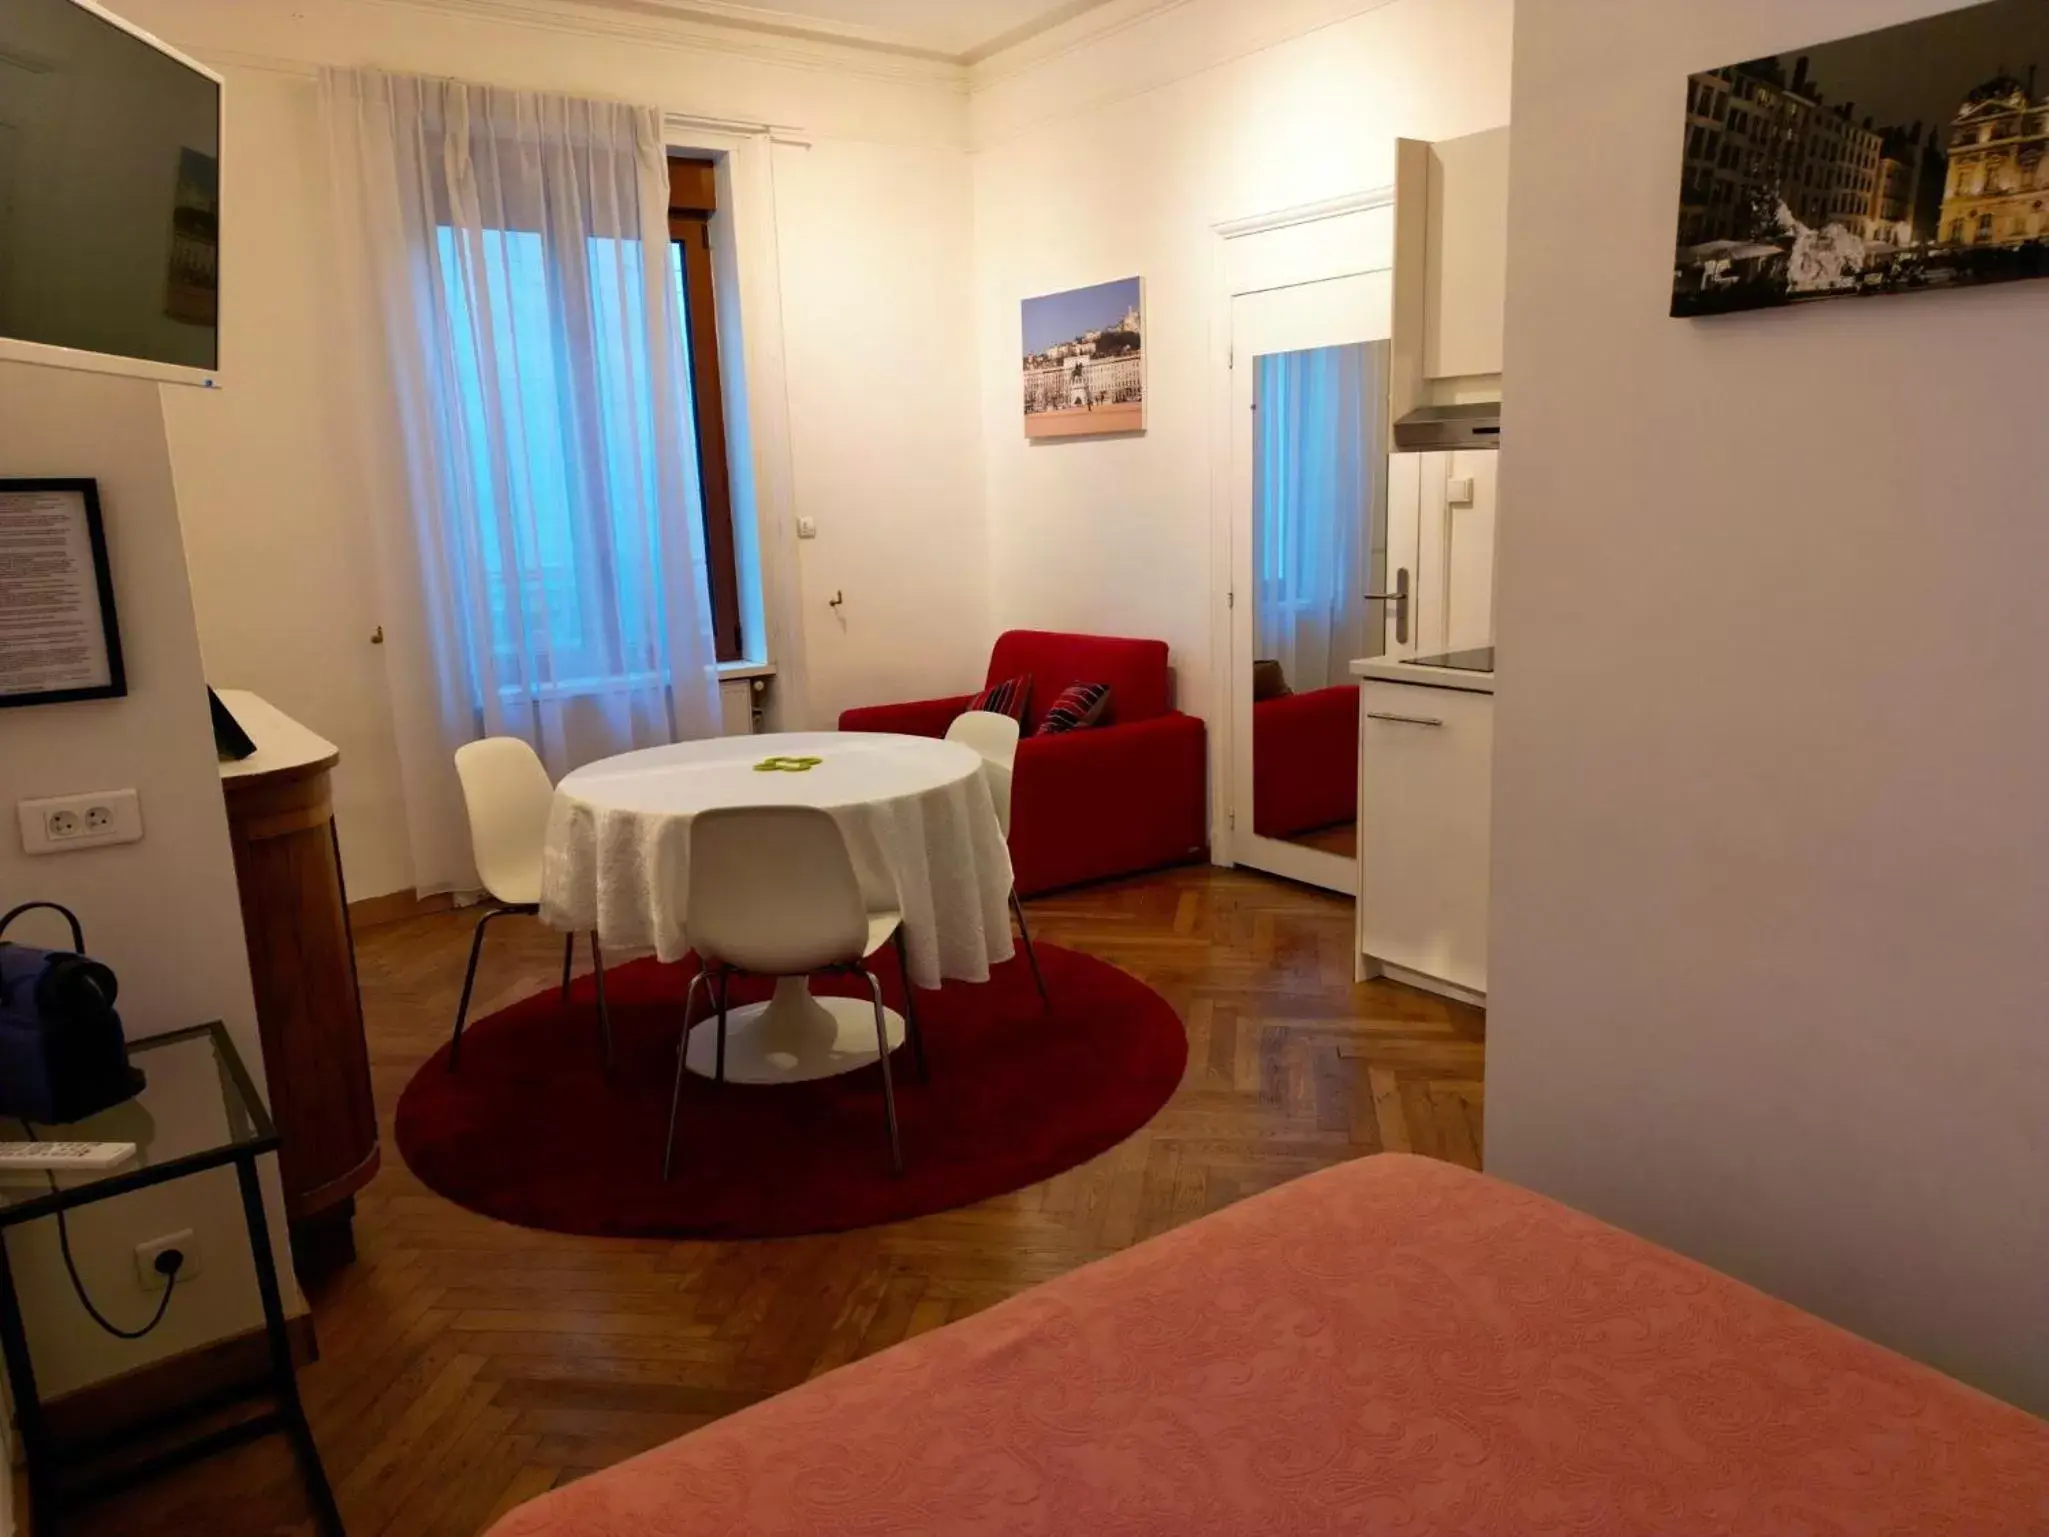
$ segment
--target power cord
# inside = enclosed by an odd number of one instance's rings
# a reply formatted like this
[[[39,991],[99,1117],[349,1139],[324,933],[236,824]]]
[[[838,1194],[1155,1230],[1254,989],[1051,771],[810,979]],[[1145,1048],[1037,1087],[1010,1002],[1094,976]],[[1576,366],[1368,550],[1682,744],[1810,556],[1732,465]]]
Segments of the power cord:
[[[57,1214],[62,1257],[73,1288],[85,1311],[100,1328],[111,1336],[126,1341],[139,1340],[151,1334],[163,1321],[174,1293],[178,1271],[182,1268],[184,1257],[180,1251],[168,1249],[157,1255],[153,1268],[166,1279],[164,1293],[155,1313],[148,1323],[136,1330],[123,1330],[100,1312],[87,1292],[72,1254],[65,1215],[61,1208]],[[57,1188],[52,1178],[52,1190]]]
[[[110,1321],[99,1309],[89,1295],[73,1257],[65,1212],[61,1207],[56,1214],[62,1259],[77,1298],[93,1322],[110,1336],[126,1341],[140,1340],[153,1333],[166,1316],[184,1260],[182,1251],[168,1249],[155,1256],[154,1269],[165,1278],[164,1296],[147,1324],[136,1330],[126,1330]],[[28,1141],[40,1141],[27,1119],[17,1118]],[[45,1171],[51,1191],[56,1194],[60,1190],[53,1171]]]

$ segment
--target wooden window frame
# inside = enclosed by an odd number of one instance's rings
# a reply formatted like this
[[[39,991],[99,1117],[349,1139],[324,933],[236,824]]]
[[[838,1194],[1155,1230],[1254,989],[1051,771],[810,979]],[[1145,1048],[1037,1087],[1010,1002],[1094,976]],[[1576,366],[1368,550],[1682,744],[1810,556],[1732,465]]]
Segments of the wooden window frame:
[[[723,663],[743,661],[745,645],[716,309],[716,298],[709,224],[717,211],[715,165],[703,159],[670,159],[669,233],[681,254],[684,277],[683,316],[689,340],[702,504],[704,545],[717,661]]]

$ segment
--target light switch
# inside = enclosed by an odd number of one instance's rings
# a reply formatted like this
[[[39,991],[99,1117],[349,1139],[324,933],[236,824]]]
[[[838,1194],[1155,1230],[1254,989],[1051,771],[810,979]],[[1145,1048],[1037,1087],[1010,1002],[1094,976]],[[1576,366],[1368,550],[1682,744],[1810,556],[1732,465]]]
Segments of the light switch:
[[[1447,500],[1449,504],[1457,506],[1469,506],[1473,504],[1475,496],[1475,482],[1472,476],[1449,478],[1447,482]]]
[[[807,516],[797,518],[797,535],[799,539],[809,540],[817,538],[818,529],[816,519]]]

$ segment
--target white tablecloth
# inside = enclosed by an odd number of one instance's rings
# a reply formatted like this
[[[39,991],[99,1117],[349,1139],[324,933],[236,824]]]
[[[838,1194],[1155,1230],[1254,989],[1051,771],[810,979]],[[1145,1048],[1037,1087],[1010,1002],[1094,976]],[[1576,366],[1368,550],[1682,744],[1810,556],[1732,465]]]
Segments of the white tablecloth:
[[[829,810],[844,834],[870,911],[894,909],[903,914],[913,981],[928,989],[947,979],[980,982],[1013,953],[1008,911],[1011,865],[979,754],[966,747],[934,739],[853,733],[799,733],[708,740],[634,752],[587,766],[564,777],[553,800],[544,866],[543,919],[560,930],[596,930],[607,947],[652,949],[667,962],[689,952],[687,900],[691,820],[700,811],[717,807],[802,804]],[[806,773],[758,772],[753,766],[771,756],[816,757],[824,761]]]

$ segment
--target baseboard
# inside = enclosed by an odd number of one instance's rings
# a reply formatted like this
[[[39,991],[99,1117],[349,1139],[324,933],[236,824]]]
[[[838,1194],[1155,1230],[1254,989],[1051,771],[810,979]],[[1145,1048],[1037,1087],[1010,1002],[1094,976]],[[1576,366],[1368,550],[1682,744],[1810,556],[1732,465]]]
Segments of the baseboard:
[[[172,1414],[243,1384],[260,1383],[270,1367],[267,1334],[261,1327],[76,1390],[46,1403],[45,1413],[51,1435],[60,1448],[88,1444]],[[294,1363],[301,1368],[319,1358],[311,1314],[303,1314],[288,1320]]]
[[[1380,978],[1483,1009],[1488,1005],[1486,993],[1400,966],[1379,962],[1361,955],[1357,979],[1363,981]]]
[[[454,893],[439,893],[423,897],[410,890],[402,890],[349,903],[350,927],[357,930],[378,927],[453,909],[458,904]]]

